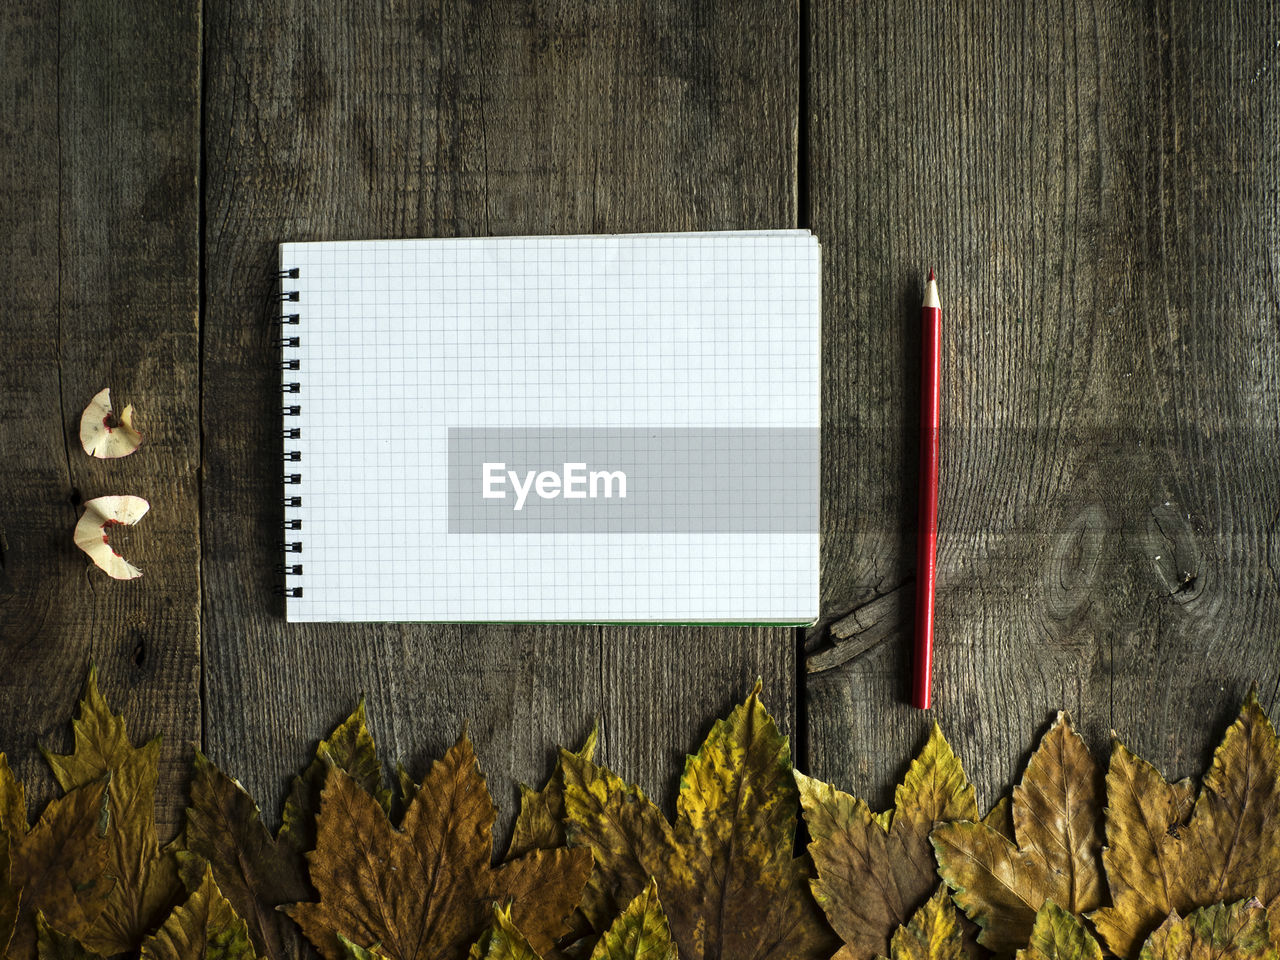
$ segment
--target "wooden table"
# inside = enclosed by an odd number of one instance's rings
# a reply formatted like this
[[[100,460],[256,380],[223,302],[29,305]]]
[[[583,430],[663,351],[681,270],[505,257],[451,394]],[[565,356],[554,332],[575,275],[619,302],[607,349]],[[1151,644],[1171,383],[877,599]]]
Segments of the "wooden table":
[[[36,743],[60,747],[90,659],[140,735],[164,735],[163,830],[177,827],[193,743],[241,778],[274,817],[286,776],[363,692],[384,754],[421,769],[467,722],[508,823],[517,780],[542,780],[558,743],[576,744],[599,716],[605,761],[668,802],[681,757],[757,677],[807,769],[882,804],[932,717],[905,706],[913,583],[917,317],[922,272],[937,266],[947,309],[936,712],[988,803],[1014,778],[1035,734],[1064,706],[1100,750],[1113,727],[1171,774],[1195,773],[1252,682],[1276,709],[1280,599],[1280,6],[1269,2],[975,1],[476,3],[18,0],[0,16],[0,316],[6,362],[0,374],[0,742],[41,801],[51,790]],[[275,244],[284,240],[786,227],[814,229],[825,255],[823,621],[816,629],[286,625],[272,590],[281,521],[277,366],[269,301]],[[129,537],[143,580],[116,584],[89,567],[70,537],[82,500],[116,492],[146,496],[153,512]],[[148,442],[124,461],[93,461],[78,448],[79,412],[103,385],[136,408]]]

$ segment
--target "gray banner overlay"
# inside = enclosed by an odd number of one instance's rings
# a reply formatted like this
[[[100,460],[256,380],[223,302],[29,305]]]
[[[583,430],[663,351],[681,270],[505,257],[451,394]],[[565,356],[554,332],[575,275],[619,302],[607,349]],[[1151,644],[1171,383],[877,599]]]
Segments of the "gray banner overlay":
[[[819,516],[819,433],[816,429],[714,428],[604,429],[448,428],[449,534],[584,533],[817,533]]]

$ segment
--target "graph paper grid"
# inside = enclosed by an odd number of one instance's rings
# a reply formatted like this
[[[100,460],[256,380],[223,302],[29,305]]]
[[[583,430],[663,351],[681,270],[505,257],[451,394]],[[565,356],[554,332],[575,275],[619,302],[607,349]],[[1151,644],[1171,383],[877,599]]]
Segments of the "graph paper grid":
[[[288,621],[473,621],[809,623],[818,616],[818,531],[751,533],[448,533],[449,428],[778,428],[819,430],[820,250],[808,231],[287,243],[279,251],[284,295],[283,312],[299,318],[283,329],[286,391],[285,448],[299,457],[285,463],[286,485],[286,542],[301,545],[286,555]]]

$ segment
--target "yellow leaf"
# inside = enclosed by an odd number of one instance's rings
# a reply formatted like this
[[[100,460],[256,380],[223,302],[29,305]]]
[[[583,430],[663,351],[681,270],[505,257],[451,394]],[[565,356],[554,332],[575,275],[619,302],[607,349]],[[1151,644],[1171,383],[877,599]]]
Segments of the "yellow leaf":
[[[1275,960],[1276,948],[1269,940],[1266,910],[1255,899],[1231,904],[1222,904],[1201,908],[1182,918],[1175,911],[1153,932],[1141,949],[1138,960]]]
[[[942,887],[914,913],[907,923],[897,929],[892,936],[889,956],[894,960],[965,960],[967,953],[959,917],[944,886]]]
[[[123,716],[113,713],[96,685],[96,667],[91,667],[77,718],[73,723],[74,751],[66,756],[43,752],[60,786],[67,791],[109,778],[108,874],[116,880],[104,908],[91,927],[79,937],[87,947],[106,956],[134,949],[146,933],[158,925],[182,893],[173,856],[160,850],[154,816],[160,742],[157,737],[139,749],[131,742]]]
[[[239,917],[218,888],[210,868],[206,867],[200,885],[192,892],[184,903],[173,910],[158,931],[142,943],[141,960],[193,960],[198,957],[207,960],[257,960],[245,921]]]
[[[974,790],[936,722],[926,743],[895,792],[895,808],[875,815],[866,803],[816,779],[797,773],[795,777],[812,841],[808,847],[819,876],[812,882],[813,894],[854,958],[869,958],[889,951],[891,936],[918,910],[938,884],[929,834],[936,822],[977,818]]]
[[[932,838],[941,876],[954,889],[956,901],[981,929],[978,942],[997,952],[1012,952],[1027,943],[1038,910],[1048,898],[1077,916],[1102,904],[1104,890],[1100,857],[1100,823],[1102,788],[1099,768],[1064,714],[1060,714],[1029,761],[1020,784],[1014,788],[1011,809],[1016,845],[987,824],[968,822],[946,823],[933,830]]]
[[[1280,757],[1280,740],[1252,692],[1218,747],[1198,798],[1191,807],[1191,786],[1186,783],[1170,784],[1153,768],[1117,743],[1107,779],[1107,850],[1103,855],[1114,904],[1091,915],[1109,948],[1121,956],[1132,956],[1143,939],[1173,910],[1184,914],[1223,901],[1257,898],[1276,912],[1280,904]]]
[[[1189,780],[1170,785],[1154,767],[1136,756],[1117,740],[1114,744],[1106,782],[1107,805],[1106,820],[1107,847],[1102,853],[1113,904],[1095,911],[1090,917],[1110,950],[1123,958],[1134,955],[1145,937],[1170,913],[1184,904],[1181,886],[1181,841],[1175,831],[1184,824],[1192,809],[1193,788]]]
[[[510,908],[495,907],[493,924],[472,947],[469,953],[469,960],[541,960],[540,956],[517,928],[512,920]]]
[[[668,921],[660,903],[656,881],[651,880],[613,923],[598,942],[589,960],[677,960],[677,950],[672,940]]]
[[[534,849],[551,849],[564,846],[566,841],[563,823],[564,814],[563,777],[561,766],[558,762],[556,769],[542,790],[536,791],[524,784],[520,784],[521,804],[507,855],[508,859],[520,856]],[[593,728],[586,740],[575,756],[587,760],[593,759],[598,737],[598,726]]]
[[[674,939],[684,960],[752,958],[766,960],[783,957],[828,959],[836,944],[809,893],[805,866],[792,855],[798,807],[788,744],[760,702],[758,683],[755,692],[725,720],[717,721],[698,753],[688,758],[680,784],[675,825],[671,825],[637,787],[627,785],[609,770],[562,751],[567,829],[571,843],[590,847],[598,866],[582,909],[599,930],[656,877]]]
[[[1183,880],[1187,903],[1199,905],[1255,897],[1269,905],[1280,896],[1280,758],[1280,740],[1253,691],[1217,749],[1185,834]]]
[[[1017,960],[1103,960],[1101,947],[1076,916],[1062,909],[1050,900],[1046,900],[1037,913],[1028,946],[1017,953]]]

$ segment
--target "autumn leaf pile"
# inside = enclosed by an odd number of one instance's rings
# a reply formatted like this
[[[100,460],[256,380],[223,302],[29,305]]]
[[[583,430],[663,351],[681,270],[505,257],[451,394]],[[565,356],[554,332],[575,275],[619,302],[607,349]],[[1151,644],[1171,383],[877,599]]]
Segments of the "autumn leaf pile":
[[[576,752],[565,751],[543,789],[522,788],[519,813],[506,855],[494,857],[495,806],[466,734],[417,780],[401,765],[388,783],[361,705],[317,747],[314,759],[292,782],[278,830],[271,831],[243,787],[200,753],[194,759],[185,825],[173,843],[160,844],[154,819],[159,742],[134,746],[122,717],[111,713],[91,671],[69,755],[45,754],[62,792],[31,826],[22,787],[0,753],[0,942],[10,960],[79,960],[123,956],[157,960],[285,960],[318,954],[326,960],[975,960],[988,956],[1040,960],[1280,960],[1280,740],[1252,694],[1227,731],[1200,786],[1170,782],[1116,739],[1105,770],[1062,714],[1045,733],[1011,794],[982,816],[961,763],[936,725],[884,812],[793,768],[787,741],[754,692],[712,730],[683,768],[673,821],[637,787],[595,761],[596,733]],[[810,842],[798,851],[801,820]]]

